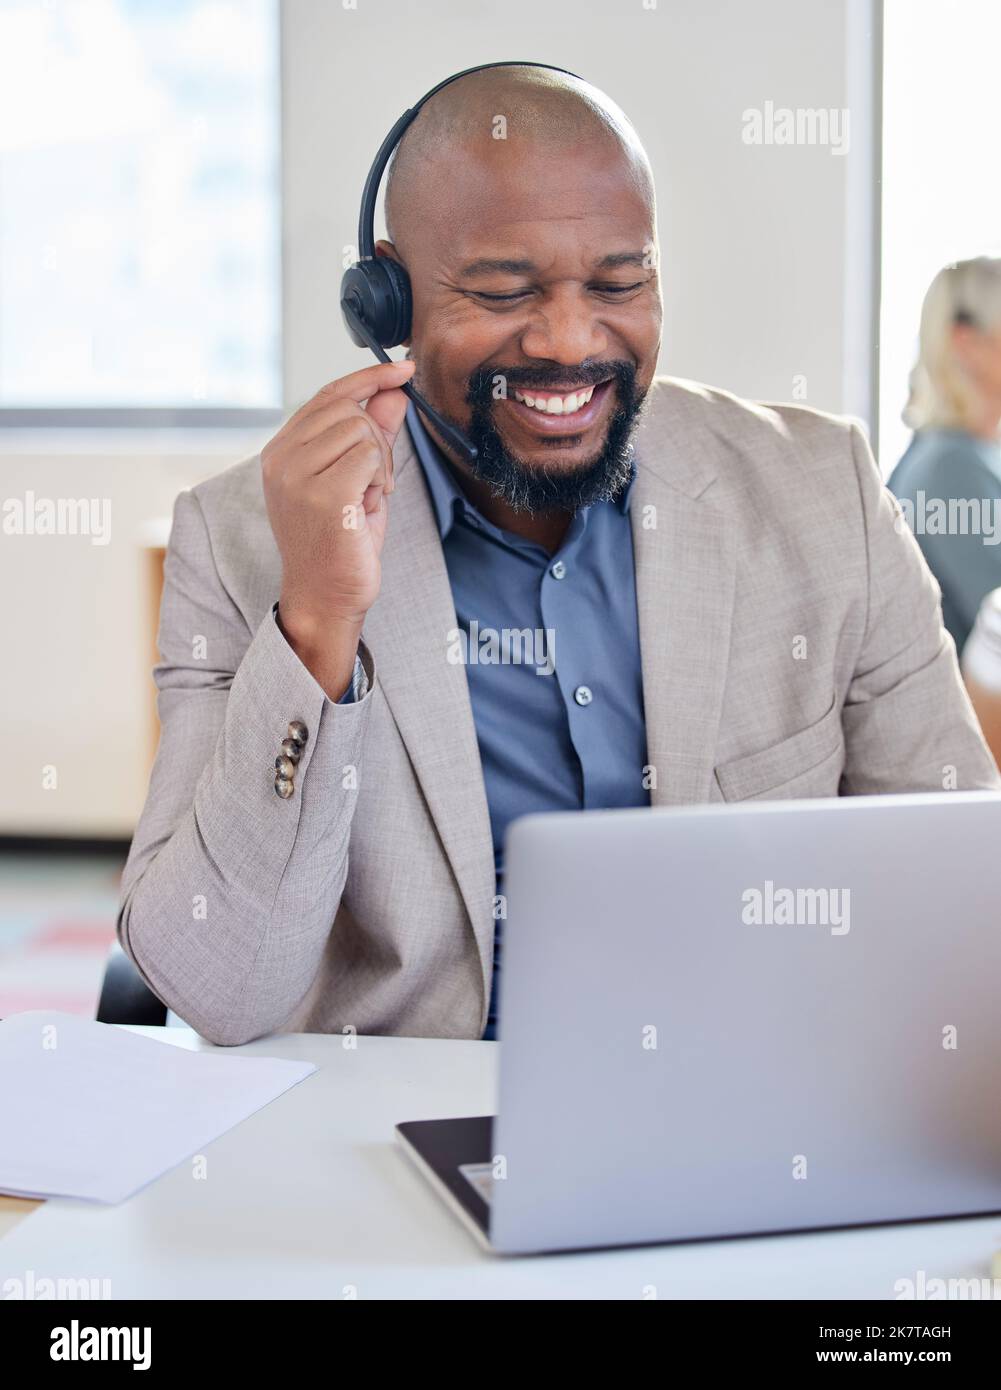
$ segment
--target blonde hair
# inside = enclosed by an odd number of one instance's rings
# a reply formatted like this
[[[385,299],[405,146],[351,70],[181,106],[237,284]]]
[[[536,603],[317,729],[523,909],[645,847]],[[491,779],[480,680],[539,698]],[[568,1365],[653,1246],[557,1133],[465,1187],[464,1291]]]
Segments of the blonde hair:
[[[982,330],[991,331],[1001,326],[1001,258],[984,255],[946,265],[934,278],[925,296],[921,316],[919,356],[909,380],[910,395],[902,417],[910,428],[970,428],[980,405],[978,393],[954,353],[951,332],[955,323],[969,323]]]

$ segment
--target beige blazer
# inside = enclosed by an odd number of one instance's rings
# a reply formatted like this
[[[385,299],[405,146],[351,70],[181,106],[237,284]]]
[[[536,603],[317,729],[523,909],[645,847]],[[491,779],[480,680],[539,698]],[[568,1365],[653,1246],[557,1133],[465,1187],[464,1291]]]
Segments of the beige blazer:
[[[363,656],[373,687],[357,705],[334,705],[284,641],[272,614],[280,589],[280,559],[264,509],[259,456],[240,463],[177,498],[165,570],[156,677],[162,733],[147,800],[125,869],[118,929],[121,942],[151,987],[186,1021],[212,1041],[233,1045],[272,1031],[337,1031],[475,1039],[484,1029],[491,975],[494,878],[490,825],[464,668],[446,660],[446,633],[456,624],[448,578],[422,471],[405,428],[398,437],[381,594],[365,623]],[[636,437],[638,473],[631,509],[653,805],[1001,786],[958,674],[954,644],[941,625],[939,590],[880,475],[858,425],[801,407],[758,405],[694,383],[659,379]],[[274,757],[292,719],[305,722],[310,734],[289,800],[274,794]]]

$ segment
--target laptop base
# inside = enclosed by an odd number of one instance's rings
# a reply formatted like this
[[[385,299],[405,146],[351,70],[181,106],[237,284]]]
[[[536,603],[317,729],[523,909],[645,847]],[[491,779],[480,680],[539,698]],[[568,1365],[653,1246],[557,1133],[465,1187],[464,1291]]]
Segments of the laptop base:
[[[491,1184],[493,1116],[478,1116],[449,1119],[404,1122],[395,1127],[397,1138],[405,1153],[483,1248],[495,1254],[489,1240],[489,1193]]]

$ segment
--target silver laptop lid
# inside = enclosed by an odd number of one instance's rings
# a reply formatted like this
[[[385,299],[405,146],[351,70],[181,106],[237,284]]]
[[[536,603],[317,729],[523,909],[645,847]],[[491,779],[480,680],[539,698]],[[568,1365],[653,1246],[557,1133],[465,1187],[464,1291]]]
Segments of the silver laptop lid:
[[[1001,795],[951,793],[528,817],[511,826],[507,843],[508,903],[501,996],[501,1068],[490,1239],[498,1250],[540,1250],[746,1233],[1000,1210],[1001,1191]]]

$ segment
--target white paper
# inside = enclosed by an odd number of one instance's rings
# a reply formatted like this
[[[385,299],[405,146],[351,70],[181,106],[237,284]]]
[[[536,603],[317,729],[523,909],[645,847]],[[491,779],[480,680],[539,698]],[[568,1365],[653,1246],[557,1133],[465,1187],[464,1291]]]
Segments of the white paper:
[[[205,1146],[318,1069],[313,1063],[192,1051],[63,1012],[30,1011],[0,1021],[0,1193],[36,1197],[61,1196],[117,1204]]]

